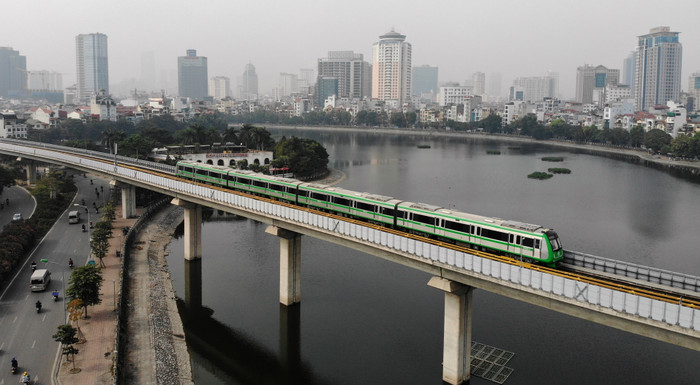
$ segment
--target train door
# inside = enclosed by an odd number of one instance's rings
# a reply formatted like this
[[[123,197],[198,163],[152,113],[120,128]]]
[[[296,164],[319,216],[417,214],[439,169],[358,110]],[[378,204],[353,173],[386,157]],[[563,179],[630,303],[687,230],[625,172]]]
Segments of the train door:
[[[522,237],[520,235],[508,234],[508,252],[515,255],[520,255],[522,250],[521,243],[521,239]]]

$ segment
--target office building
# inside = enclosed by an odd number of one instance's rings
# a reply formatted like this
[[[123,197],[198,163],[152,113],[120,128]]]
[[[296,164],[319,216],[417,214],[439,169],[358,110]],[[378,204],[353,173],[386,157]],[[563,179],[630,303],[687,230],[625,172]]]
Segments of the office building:
[[[620,83],[625,84],[629,86],[632,92],[634,92],[635,67],[636,56],[636,52],[631,52],[623,61],[622,75],[621,78]]]
[[[688,84],[688,99],[691,101],[686,106],[689,112],[691,112],[699,109],[698,106],[700,103],[700,72],[695,72],[689,77]]]
[[[26,75],[26,57],[18,53],[20,52],[8,47],[0,47],[0,97],[16,97],[24,95],[26,91],[27,80]]]
[[[405,35],[401,35],[393,30],[380,36],[380,40],[373,44],[372,91],[372,98],[385,101],[393,100],[400,106],[411,101],[411,97],[412,87],[411,44],[405,41]]]
[[[535,102],[544,100],[546,98],[553,98],[558,92],[558,74],[549,73],[548,75],[541,77],[522,77],[516,78],[513,82],[513,87],[511,87],[510,100],[522,100],[528,102]]]
[[[593,102],[593,96],[594,90],[598,89],[600,91],[604,90],[607,85],[612,84],[618,84],[619,82],[620,71],[617,69],[609,69],[601,65],[595,66],[585,65],[577,68],[576,85],[576,101],[580,103],[589,104]]]
[[[278,101],[291,96],[298,92],[298,75],[289,73],[280,73],[278,85],[275,90],[275,99]]]
[[[337,96],[339,91],[339,82],[338,78],[334,77],[320,77],[317,82],[316,99],[316,104],[320,106],[324,106],[325,100],[329,97],[333,95]]]
[[[41,71],[27,71],[28,79],[28,89],[33,90],[38,90],[59,91],[63,89],[62,80],[62,74],[54,71],[39,70]]]
[[[77,100],[82,103],[87,103],[92,95],[96,95],[102,90],[109,95],[108,54],[108,40],[106,35],[101,33],[92,33],[90,34],[81,34],[76,36],[76,64],[77,82],[76,86],[77,94]]]
[[[470,100],[473,94],[471,86],[441,86],[439,89],[439,105],[442,106],[464,104],[466,100]]]
[[[247,100],[252,101],[258,99],[258,77],[256,73],[255,67],[250,63],[246,65],[243,75],[239,78],[239,93],[238,97],[242,100]]]
[[[188,49],[185,56],[178,57],[178,93],[180,97],[187,97],[192,99],[203,100],[208,96],[208,70],[207,57],[197,56],[197,51],[194,49]]]
[[[648,34],[639,36],[636,52],[635,75],[635,109],[639,111],[658,105],[665,105],[669,100],[680,101],[681,83],[682,49],[678,32],[671,32],[668,26],[652,28]]]
[[[353,51],[330,51],[327,58],[322,58],[318,59],[317,78],[330,77],[338,78],[338,98],[353,98],[360,99],[371,96],[371,76],[369,63],[365,62],[363,58],[363,54],[354,53]]]
[[[230,78],[223,76],[215,76],[210,79],[209,92],[210,92],[209,96],[212,96],[215,100],[220,100],[231,96],[230,85]]]
[[[485,74],[482,72],[475,72],[472,76],[472,81],[473,93],[474,95],[478,95],[480,96],[485,94]]]
[[[412,74],[412,90],[413,95],[420,95],[430,94],[434,95],[438,93],[438,66],[422,65],[423,66],[413,67]]]

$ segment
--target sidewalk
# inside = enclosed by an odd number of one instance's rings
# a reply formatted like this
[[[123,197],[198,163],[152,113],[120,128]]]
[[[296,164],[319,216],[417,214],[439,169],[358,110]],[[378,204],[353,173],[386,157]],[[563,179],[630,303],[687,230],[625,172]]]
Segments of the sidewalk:
[[[102,303],[87,308],[88,319],[80,319],[79,324],[83,337],[87,341],[73,346],[80,351],[75,357],[75,367],[81,370],[74,374],[70,372],[73,367],[73,362],[66,362],[65,356],[61,356],[61,361],[57,376],[57,383],[66,385],[81,384],[89,385],[102,384],[113,384],[114,380],[112,372],[113,360],[112,354],[115,348],[116,328],[116,309],[115,304],[118,299],[120,284],[121,258],[116,258],[116,251],[121,249],[124,238],[121,231],[124,226],[132,226],[136,218],[124,219],[120,217],[121,207],[116,208],[117,217],[113,223],[113,236],[110,240],[110,249],[103,261],[106,266],[102,270],[104,280],[101,289],[100,295]]]

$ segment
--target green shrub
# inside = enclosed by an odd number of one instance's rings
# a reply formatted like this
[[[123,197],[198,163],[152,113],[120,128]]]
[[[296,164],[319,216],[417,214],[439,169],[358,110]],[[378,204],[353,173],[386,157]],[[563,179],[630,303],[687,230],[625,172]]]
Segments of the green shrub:
[[[551,174],[544,172],[534,172],[530,174],[529,173],[528,178],[535,179],[544,180],[553,177],[553,174]]]
[[[561,162],[565,159],[562,157],[544,157],[540,159],[548,162]]]
[[[555,174],[570,174],[571,172],[571,170],[566,168],[548,168],[548,172]]]

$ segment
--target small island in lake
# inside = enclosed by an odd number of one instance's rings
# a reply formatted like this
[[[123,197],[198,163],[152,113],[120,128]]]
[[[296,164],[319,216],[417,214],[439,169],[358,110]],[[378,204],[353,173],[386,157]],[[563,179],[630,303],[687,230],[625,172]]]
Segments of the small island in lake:
[[[553,177],[553,174],[551,174],[544,172],[534,172],[528,175],[528,178],[532,179],[536,179],[543,180]]]

